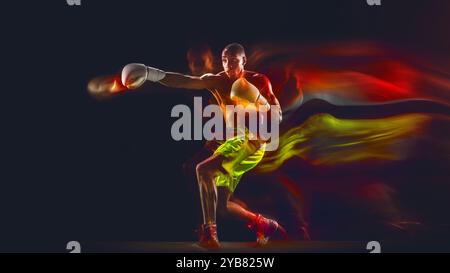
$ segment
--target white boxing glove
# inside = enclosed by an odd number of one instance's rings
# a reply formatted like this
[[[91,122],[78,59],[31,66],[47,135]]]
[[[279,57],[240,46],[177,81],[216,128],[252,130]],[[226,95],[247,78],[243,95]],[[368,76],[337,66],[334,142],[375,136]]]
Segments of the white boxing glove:
[[[136,63],[132,63],[127,65],[123,68],[121,76],[122,84],[129,89],[134,89],[139,87],[147,80],[154,82],[160,81],[165,77],[166,73],[159,69],[151,67]]]
[[[256,105],[260,105],[267,106],[268,104],[267,100],[263,97],[257,87],[252,84],[249,82],[244,78],[238,78],[232,85],[232,86],[230,94],[230,98],[233,100],[244,100],[251,103],[255,103]]]

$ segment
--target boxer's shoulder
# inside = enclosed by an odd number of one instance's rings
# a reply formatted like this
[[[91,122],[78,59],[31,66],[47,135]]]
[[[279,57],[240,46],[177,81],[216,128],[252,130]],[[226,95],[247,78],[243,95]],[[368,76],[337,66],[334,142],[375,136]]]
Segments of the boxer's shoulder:
[[[211,73],[207,73],[201,76],[200,78],[204,80],[206,79],[209,80],[220,79],[225,78],[223,77],[227,75],[223,72],[221,72],[216,74]]]
[[[206,73],[200,77],[200,79],[210,84],[208,84],[208,85],[216,83],[222,79],[223,78],[220,74]]]
[[[217,75],[218,77],[225,78],[227,77],[227,75],[225,71],[222,71],[214,75]]]
[[[268,80],[268,78],[267,76],[263,74],[258,72],[250,71],[246,70],[245,73],[245,78],[247,79],[264,80]]]
[[[214,73],[205,73],[207,74],[203,74],[203,75],[199,77],[202,79],[207,79],[212,78],[217,75],[213,74]]]
[[[270,84],[269,78],[265,75],[264,74],[252,71],[245,71],[245,75],[246,79],[250,81],[252,83],[260,87],[263,86],[267,86],[265,85]]]
[[[223,89],[226,84],[228,83],[227,79],[226,74],[219,73],[215,74],[211,73],[206,73],[208,74],[205,74],[200,77],[204,82],[207,89],[212,89],[210,88],[219,89]]]

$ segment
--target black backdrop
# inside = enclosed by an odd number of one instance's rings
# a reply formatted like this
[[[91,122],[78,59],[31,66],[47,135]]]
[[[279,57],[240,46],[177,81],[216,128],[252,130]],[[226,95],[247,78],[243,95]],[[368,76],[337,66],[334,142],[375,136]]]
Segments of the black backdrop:
[[[447,25],[449,1],[382,1],[381,7],[369,7],[364,0],[258,1],[118,1],[82,0],[81,7],[69,7],[64,0],[53,1],[18,1],[2,5],[2,59],[3,87],[1,91],[2,126],[1,135],[1,211],[0,239],[2,249],[11,250],[58,248],[60,243],[71,240],[86,241],[157,240],[194,240],[192,230],[198,219],[197,198],[182,171],[182,164],[202,146],[202,142],[178,143],[170,138],[170,109],[177,103],[192,104],[192,94],[148,84],[143,92],[121,95],[111,100],[99,102],[89,96],[86,89],[87,82],[95,76],[118,73],[125,63],[140,62],[167,70],[187,72],[186,51],[192,43],[207,42],[217,55],[225,44],[236,41],[246,45],[261,42],[275,43],[359,39],[370,39],[395,43],[425,51],[444,51],[450,47]]]

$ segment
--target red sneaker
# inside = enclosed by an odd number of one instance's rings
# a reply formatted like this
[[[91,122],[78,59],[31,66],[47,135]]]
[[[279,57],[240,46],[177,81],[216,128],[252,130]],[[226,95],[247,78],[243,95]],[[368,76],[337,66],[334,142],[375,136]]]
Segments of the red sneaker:
[[[266,218],[259,214],[258,213],[256,218],[255,218],[254,222],[249,225],[250,228],[255,230],[257,238],[256,240],[259,245],[266,245],[271,236],[273,236],[278,230],[283,231],[284,229],[279,225],[277,221],[270,219]]]
[[[216,224],[203,224],[201,227],[200,231],[200,235],[199,244],[201,247],[210,248],[220,248],[220,243],[218,239],[217,232],[217,228]]]

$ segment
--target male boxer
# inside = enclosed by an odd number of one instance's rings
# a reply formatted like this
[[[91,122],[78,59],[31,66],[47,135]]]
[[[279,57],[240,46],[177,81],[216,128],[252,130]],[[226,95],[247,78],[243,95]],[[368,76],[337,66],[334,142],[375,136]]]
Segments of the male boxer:
[[[197,179],[199,186],[203,217],[203,223],[200,234],[199,244],[204,247],[215,248],[220,247],[217,231],[216,218],[216,211],[225,216],[232,216],[250,223],[257,233],[257,242],[262,245],[281,227],[277,222],[245,209],[236,203],[229,200],[243,174],[256,166],[261,160],[264,154],[265,143],[262,139],[250,140],[247,132],[244,137],[235,137],[228,139],[208,158],[196,166]],[[185,75],[173,72],[168,72],[141,64],[129,64],[124,67],[122,73],[122,84],[130,89],[139,88],[145,81],[158,82],[169,87],[191,89],[202,89],[209,90],[223,109],[227,105],[236,105],[245,101],[259,106],[263,106],[267,108],[276,107],[281,121],[281,108],[277,99],[272,91],[271,84],[267,77],[261,74],[244,70],[244,66],[247,60],[243,46],[235,42],[225,47],[222,53],[222,62],[224,70],[217,74],[206,74],[200,77]]]

